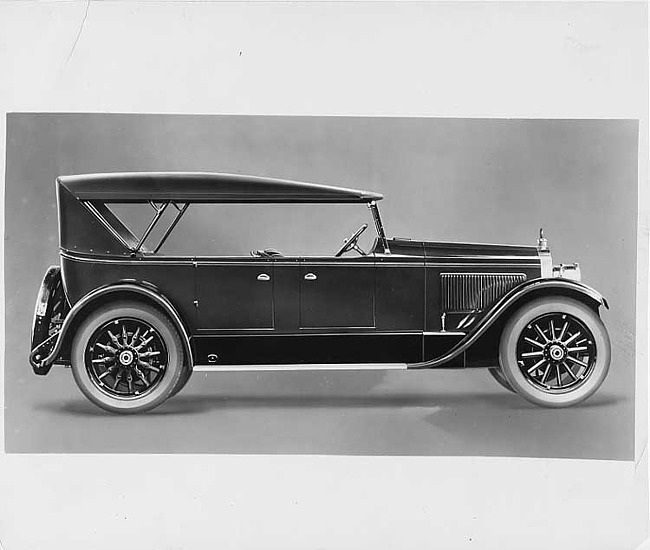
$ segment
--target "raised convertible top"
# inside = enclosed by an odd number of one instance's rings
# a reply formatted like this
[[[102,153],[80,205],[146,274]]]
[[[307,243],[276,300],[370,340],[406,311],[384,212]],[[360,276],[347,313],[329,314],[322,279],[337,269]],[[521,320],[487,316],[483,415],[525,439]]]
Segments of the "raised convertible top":
[[[218,173],[184,172],[128,172],[122,173],[85,174],[58,177],[56,181],[78,199],[84,201],[112,202],[116,203],[169,201],[181,203],[351,203],[379,201],[383,198],[381,194],[359,190],[317,184],[254,176]]]

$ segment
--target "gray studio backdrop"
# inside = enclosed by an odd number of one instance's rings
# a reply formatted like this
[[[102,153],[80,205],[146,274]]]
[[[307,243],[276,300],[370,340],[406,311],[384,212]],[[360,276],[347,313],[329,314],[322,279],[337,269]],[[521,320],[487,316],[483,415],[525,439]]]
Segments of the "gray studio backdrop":
[[[597,120],[498,120],[395,118],[67,114],[9,114],[7,124],[5,283],[6,287],[5,442],[7,452],[159,452],[475,455],[632,459],[634,431],[635,297],[637,198],[637,121]],[[539,409],[502,389],[484,371],[249,373],[196,374],[182,393],[149,415],[114,418],[92,407],[76,389],[69,369],[55,369],[45,378],[34,376],[27,361],[34,300],[45,268],[59,261],[54,180],[60,174],[146,170],[177,170],[243,173],[354,187],[383,193],[382,212],[388,234],[430,239],[533,244],[543,225],[556,263],[580,261],[584,281],[605,294],[612,308],[603,315],[613,343],[611,372],[600,392],[582,406],[564,410]],[[363,206],[336,209],[308,207],[272,213],[255,206],[246,217],[237,209],[197,209],[182,221],[167,250],[190,250],[200,240],[203,253],[273,246],[302,254],[333,252],[367,215]]]

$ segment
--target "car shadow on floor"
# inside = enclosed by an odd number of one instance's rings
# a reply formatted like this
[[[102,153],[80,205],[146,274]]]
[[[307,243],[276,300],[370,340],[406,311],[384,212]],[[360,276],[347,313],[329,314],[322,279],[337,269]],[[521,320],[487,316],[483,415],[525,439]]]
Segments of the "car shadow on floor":
[[[256,409],[280,409],[353,408],[362,409],[385,408],[423,408],[476,411],[554,411],[535,406],[512,394],[474,393],[392,393],[356,395],[291,394],[223,395],[215,394],[181,395],[174,397],[158,408],[142,414],[148,416],[199,414],[213,410]],[[79,399],[44,403],[38,408],[51,413],[78,416],[115,416],[102,410],[80,397]],[[608,407],[623,401],[622,397],[604,394],[595,396],[577,407],[581,409]]]
[[[427,414],[423,419],[438,435],[438,443],[444,454],[454,454],[453,449],[461,447],[471,454],[486,456],[501,456],[630,460],[633,454],[633,426],[622,426],[614,420],[623,413],[627,416],[629,412],[625,410],[634,403],[622,396],[603,393],[593,396],[585,402],[568,408],[544,408],[522,401],[518,403],[509,400],[509,396],[476,396],[471,405],[464,407],[442,407]],[[447,445],[452,450],[447,453],[443,452]]]

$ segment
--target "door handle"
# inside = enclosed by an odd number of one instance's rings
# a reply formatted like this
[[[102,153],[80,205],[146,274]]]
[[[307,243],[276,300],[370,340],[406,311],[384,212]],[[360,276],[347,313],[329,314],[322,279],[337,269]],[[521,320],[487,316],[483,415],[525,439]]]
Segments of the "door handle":
[[[262,273],[257,276],[257,280],[260,281],[268,281],[270,280],[270,276],[269,275],[265,273]]]
[[[317,280],[317,278],[316,274],[312,273],[307,273],[304,277],[304,279],[310,281]]]

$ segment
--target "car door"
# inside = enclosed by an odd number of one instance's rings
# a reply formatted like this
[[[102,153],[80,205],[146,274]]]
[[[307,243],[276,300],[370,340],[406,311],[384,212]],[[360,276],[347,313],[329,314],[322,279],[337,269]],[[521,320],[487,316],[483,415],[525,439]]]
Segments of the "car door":
[[[274,326],[273,291],[273,264],[269,259],[253,258],[219,258],[215,259],[196,259],[196,289],[197,327],[202,330],[272,330]]]
[[[300,309],[299,326],[301,330],[324,330],[329,329],[352,330],[366,330],[375,328],[375,274],[374,257],[312,258],[304,258],[299,265],[300,274],[299,281]]]

